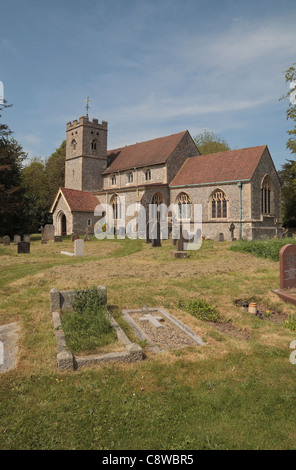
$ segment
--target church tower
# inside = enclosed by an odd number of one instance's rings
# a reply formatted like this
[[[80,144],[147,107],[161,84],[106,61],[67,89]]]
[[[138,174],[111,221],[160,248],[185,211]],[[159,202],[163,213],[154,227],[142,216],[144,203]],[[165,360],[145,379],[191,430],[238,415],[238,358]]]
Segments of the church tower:
[[[66,148],[65,181],[65,187],[71,189],[94,192],[103,188],[103,180],[102,173],[107,167],[107,130],[108,124],[105,120],[100,124],[97,119],[89,120],[87,116],[83,116],[78,120],[67,123]]]

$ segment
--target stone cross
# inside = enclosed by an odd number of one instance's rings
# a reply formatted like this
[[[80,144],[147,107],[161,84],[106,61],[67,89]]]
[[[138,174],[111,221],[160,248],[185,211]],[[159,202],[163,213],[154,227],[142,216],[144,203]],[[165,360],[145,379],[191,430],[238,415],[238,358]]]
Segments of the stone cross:
[[[138,319],[141,321],[148,321],[154,326],[157,328],[161,328],[164,326],[158,321],[162,320],[162,317],[158,316],[154,316],[150,314],[146,314],[142,317]]]

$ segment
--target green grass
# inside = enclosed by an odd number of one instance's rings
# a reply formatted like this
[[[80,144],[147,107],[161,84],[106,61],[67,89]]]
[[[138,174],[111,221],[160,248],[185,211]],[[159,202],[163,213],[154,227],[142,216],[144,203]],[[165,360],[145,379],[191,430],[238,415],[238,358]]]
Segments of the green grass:
[[[186,311],[186,312],[203,321],[216,322],[220,320],[220,314],[208,303],[201,299],[196,299],[192,300],[180,300],[177,305],[180,308]]]
[[[282,302],[271,291],[279,286],[279,262],[255,257],[248,253],[243,256],[229,250],[230,243],[205,242],[200,250],[190,254],[190,258],[176,260],[170,256],[171,241],[164,242],[161,248],[153,248],[143,240],[119,240],[93,241],[85,246],[85,258],[76,260],[60,255],[60,250],[72,251],[73,243],[66,239],[63,244],[41,245],[39,240],[32,240],[30,255],[15,255],[15,247],[2,247],[0,278],[0,324],[18,321],[21,328],[17,368],[0,376],[0,450],[21,449],[143,450],[256,449],[295,449],[296,393],[296,366],[289,362],[291,340],[296,339],[295,332],[285,327],[285,321],[295,315],[296,309]],[[57,348],[49,305],[49,291],[53,286],[63,290],[85,288],[104,284],[108,291],[108,309],[134,342],[134,336],[119,314],[124,308],[165,307],[205,340],[207,346],[186,348],[153,355],[144,344],[145,360],[130,364],[104,364],[71,372],[58,370],[56,362]],[[234,300],[252,298],[283,315],[282,321],[276,324],[271,318],[259,319],[234,305]],[[203,321],[207,310],[231,321],[228,325],[235,332],[247,331],[249,338],[234,336],[220,328],[223,322]],[[197,316],[187,313],[186,305],[190,305]]]
[[[65,335],[68,348],[74,353],[79,353],[83,352],[92,353],[98,348],[114,343],[117,338],[116,333],[110,322],[108,309],[104,304],[100,295],[96,287],[92,287],[83,291],[77,291],[72,302],[73,311],[67,311],[62,316],[62,324]]]
[[[233,242],[229,249],[236,252],[248,253],[261,258],[269,259],[273,261],[279,261],[279,253],[282,247],[287,244],[296,244],[296,239],[290,238],[289,239],[285,238],[286,239],[259,240],[261,241],[243,241]]]

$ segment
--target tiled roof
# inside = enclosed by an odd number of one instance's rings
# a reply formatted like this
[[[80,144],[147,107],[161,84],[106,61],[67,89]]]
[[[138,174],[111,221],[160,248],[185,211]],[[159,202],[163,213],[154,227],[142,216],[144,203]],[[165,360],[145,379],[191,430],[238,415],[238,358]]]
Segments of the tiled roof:
[[[187,159],[171,182],[169,186],[178,186],[196,184],[216,183],[220,182],[246,180],[251,179],[255,171],[266,146],[259,146],[255,147],[228,151],[212,154],[196,156]]]
[[[137,167],[143,167],[163,163],[167,161],[167,160],[181,140],[188,131],[184,131],[179,133],[143,142],[108,151],[107,153],[108,159],[111,163],[109,167],[105,170],[104,175],[118,171],[131,169]]]
[[[89,192],[76,190],[65,188],[60,188],[60,189],[66,200],[72,212],[93,212],[95,208],[99,203],[98,199],[94,195],[93,193]]]

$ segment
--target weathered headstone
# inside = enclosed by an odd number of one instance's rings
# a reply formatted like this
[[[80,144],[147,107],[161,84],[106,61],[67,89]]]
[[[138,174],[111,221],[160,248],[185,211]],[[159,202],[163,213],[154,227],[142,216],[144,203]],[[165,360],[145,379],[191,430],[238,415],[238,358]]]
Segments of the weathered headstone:
[[[15,235],[14,238],[14,244],[17,245],[21,240],[21,236],[19,235]]]
[[[42,240],[43,242],[52,241],[54,240],[55,230],[54,225],[50,224],[48,224],[44,226],[41,231],[42,235]]]
[[[281,250],[279,255],[280,267],[280,289],[288,289],[296,287],[296,245],[290,244],[284,245]]]
[[[160,222],[158,219],[154,224],[153,230],[152,247],[161,247],[161,243],[160,228]]]
[[[23,241],[18,243],[18,254],[29,253],[30,253],[30,243]]]
[[[24,235],[23,241],[24,241],[28,243],[30,243],[30,235]]]
[[[4,236],[3,241],[3,242],[5,246],[9,246],[10,245],[10,241],[11,241],[9,236]]]
[[[76,239],[74,243],[74,256],[76,257],[80,257],[84,256],[84,240],[80,239]]]
[[[54,238],[54,242],[62,242],[62,237],[58,236],[55,236]]]

